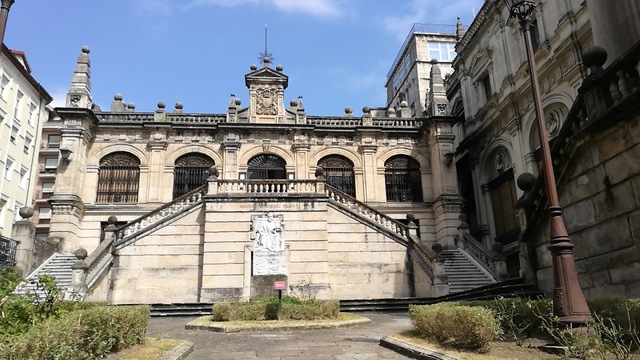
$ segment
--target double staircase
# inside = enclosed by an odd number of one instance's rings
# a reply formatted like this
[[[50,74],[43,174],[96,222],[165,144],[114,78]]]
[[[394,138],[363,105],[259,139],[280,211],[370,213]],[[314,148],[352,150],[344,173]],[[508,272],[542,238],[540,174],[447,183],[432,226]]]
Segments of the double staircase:
[[[454,250],[443,250],[441,254],[445,259],[444,265],[446,274],[449,282],[449,292],[454,293],[466,291],[483,286],[489,285],[496,283],[495,279],[486,272],[459,248]]]

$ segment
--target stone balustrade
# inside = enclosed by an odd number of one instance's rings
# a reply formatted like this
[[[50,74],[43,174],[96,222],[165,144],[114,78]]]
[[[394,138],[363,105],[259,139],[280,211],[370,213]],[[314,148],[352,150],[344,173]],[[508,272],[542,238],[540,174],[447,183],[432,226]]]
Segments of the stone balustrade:
[[[319,182],[315,180],[217,180],[217,186],[216,191],[219,194],[242,194],[265,195],[303,194],[319,193],[317,183]]]

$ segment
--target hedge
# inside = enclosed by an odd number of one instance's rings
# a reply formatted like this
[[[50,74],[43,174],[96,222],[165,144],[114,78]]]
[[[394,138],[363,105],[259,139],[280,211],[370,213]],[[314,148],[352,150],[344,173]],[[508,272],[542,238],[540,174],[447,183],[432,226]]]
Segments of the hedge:
[[[100,358],[117,351],[144,342],[150,311],[149,306],[121,307],[89,306],[88,308],[74,311],[57,318],[53,317],[36,324],[25,333],[5,338],[0,345],[0,358],[10,360],[26,359],[37,360],[51,360],[64,359],[85,360]]]
[[[278,302],[277,298],[267,298],[259,301],[247,302],[222,302],[213,305],[212,318],[213,321],[250,321],[273,320],[277,320],[277,306]],[[287,320],[309,320],[334,319],[338,317],[339,313],[339,302],[336,300],[300,300],[287,297],[283,299],[282,314],[282,319]]]
[[[453,303],[442,303],[433,305],[419,306],[411,305],[408,310],[415,329],[419,336],[435,341],[443,345],[461,349],[480,350],[485,350],[489,348],[491,342],[499,338],[502,333],[501,329],[491,310],[481,307],[464,306]]]

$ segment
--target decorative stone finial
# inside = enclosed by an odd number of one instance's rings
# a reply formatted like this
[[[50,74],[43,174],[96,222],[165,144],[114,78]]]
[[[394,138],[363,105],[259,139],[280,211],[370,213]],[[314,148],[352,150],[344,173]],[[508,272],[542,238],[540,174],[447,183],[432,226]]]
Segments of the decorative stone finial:
[[[183,108],[183,103],[181,102],[176,102],[175,107],[176,110],[182,110]]]
[[[81,49],[81,52],[85,54],[89,54],[90,53],[90,49],[89,47],[85,45],[85,47],[84,45]]]
[[[127,104],[127,108],[132,111],[135,110],[136,105],[134,104],[136,103],[130,102]]]
[[[409,106],[407,102],[408,101],[402,101],[400,104],[400,108],[408,108]]]
[[[118,219],[115,215],[110,215],[108,219],[108,223],[113,225],[117,223]]]
[[[415,219],[415,214],[414,214],[410,212],[406,214],[406,218],[409,222],[413,222]]]
[[[317,167],[315,171],[315,174],[316,178],[324,177],[324,173],[325,173],[324,169],[321,167]]]
[[[34,215],[34,209],[28,206],[24,206],[19,209],[19,214],[22,218],[24,220],[28,219]]]
[[[236,98],[235,103],[238,107],[239,106],[241,105],[241,100]]]
[[[276,71],[281,72],[283,71],[283,66],[281,65],[277,65],[276,67]]]
[[[253,71],[257,70],[257,65],[253,64],[250,65],[250,70]]]
[[[158,109],[164,109],[166,105],[165,104],[163,101],[159,101],[157,104]]]
[[[366,106],[362,108],[362,110],[364,114],[369,114],[371,111],[370,107]]]
[[[115,93],[117,94],[114,94],[114,100],[117,101],[122,101],[123,99],[123,95],[119,93]]]
[[[298,104],[297,100],[291,100],[290,102],[290,106],[292,107],[296,107]]]
[[[518,188],[519,188],[525,192],[529,192],[533,187],[535,184],[536,180],[536,176],[530,173],[524,173],[520,175],[519,175],[516,181],[517,183]]]
[[[467,215],[463,213],[460,213],[458,217],[459,221],[463,223],[467,223]]]
[[[220,174],[220,173],[216,165],[214,165],[210,167],[209,172],[210,174],[209,179],[214,180],[218,178]]]
[[[590,73],[593,74],[603,70],[602,66],[603,66],[607,59],[608,55],[605,49],[598,46],[594,46],[584,51],[582,55],[582,60],[584,65],[590,69]]]
[[[74,254],[78,260],[84,260],[88,255],[88,254],[87,250],[83,248],[80,248],[76,250]]]
[[[353,114],[353,110],[351,106],[346,106],[344,110],[345,111],[345,115],[347,116],[351,116]]]

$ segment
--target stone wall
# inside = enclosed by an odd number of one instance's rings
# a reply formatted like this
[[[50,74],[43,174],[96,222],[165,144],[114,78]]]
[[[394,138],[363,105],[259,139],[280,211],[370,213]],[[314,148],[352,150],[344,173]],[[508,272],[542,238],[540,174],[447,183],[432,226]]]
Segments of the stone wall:
[[[572,163],[559,187],[560,202],[564,209],[565,221],[571,239],[575,246],[576,264],[582,287],[587,297],[624,297],[628,298],[640,296],[640,160],[640,116],[633,119],[619,123],[585,140],[574,151]],[[542,233],[538,236],[537,257],[539,262],[538,281],[540,288],[550,293],[553,288],[553,277],[551,265],[551,256],[546,248],[548,236],[548,224],[544,224]]]

